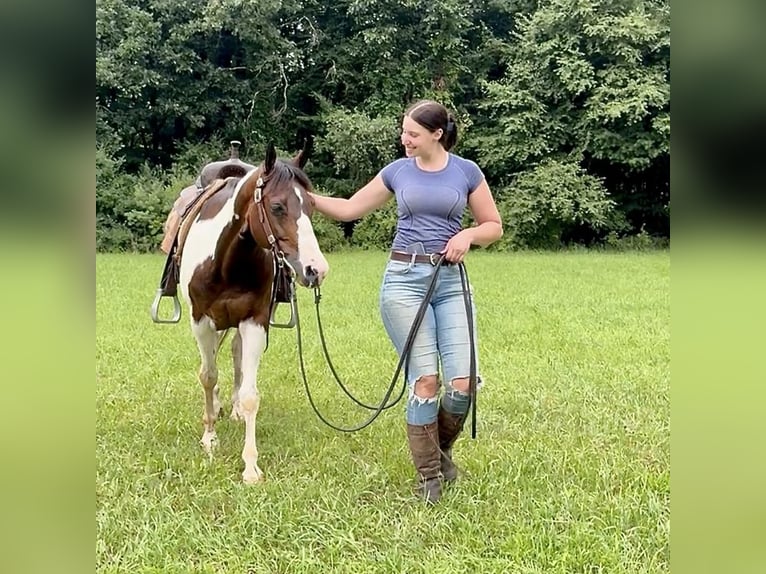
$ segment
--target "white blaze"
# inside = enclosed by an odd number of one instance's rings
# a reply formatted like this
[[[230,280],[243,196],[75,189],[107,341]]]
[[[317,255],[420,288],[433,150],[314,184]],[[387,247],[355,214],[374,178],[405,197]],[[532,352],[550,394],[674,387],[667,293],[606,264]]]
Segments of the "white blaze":
[[[303,211],[303,197],[300,188],[295,187],[294,190],[299,200],[301,207],[300,216],[297,221],[298,235],[298,258],[303,269],[310,266],[317,272],[320,284],[329,270],[329,264],[320,249],[310,220]]]

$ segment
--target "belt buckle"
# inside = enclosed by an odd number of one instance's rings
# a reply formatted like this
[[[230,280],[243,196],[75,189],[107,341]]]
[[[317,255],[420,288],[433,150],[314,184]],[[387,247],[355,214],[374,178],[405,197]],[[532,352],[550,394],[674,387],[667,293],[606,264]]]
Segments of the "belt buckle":
[[[440,254],[436,253],[431,253],[429,256],[429,261],[432,266],[436,266],[441,256]]]

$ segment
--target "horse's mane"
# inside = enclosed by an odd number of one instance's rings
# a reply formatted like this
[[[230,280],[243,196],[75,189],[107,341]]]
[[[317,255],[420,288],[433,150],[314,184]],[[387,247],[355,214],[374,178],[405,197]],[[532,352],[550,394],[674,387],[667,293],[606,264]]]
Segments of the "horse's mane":
[[[290,163],[287,163],[281,160],[277,160],[271,173],[267,178],[275,185],[288,183],[293,180],[297,180],[302,187],[309,192],[313,188],[308,177],[302,169]]]

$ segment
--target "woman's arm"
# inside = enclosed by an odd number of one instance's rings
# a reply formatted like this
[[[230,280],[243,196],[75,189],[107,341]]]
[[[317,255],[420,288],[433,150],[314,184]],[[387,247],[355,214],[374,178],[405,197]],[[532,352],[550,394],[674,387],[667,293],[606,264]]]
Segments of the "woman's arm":
[[[463,230],[458,233],[449,240],[444,250],[445,258],[451,262],[458,263],[462,261],[472,244],[486,247],[502,237],[503,232],[500,215],[485,179],[475,189],[469,196],[468,203],[477,225]]]
[[[500,216],[486,180],[484,179],[470,195],[468,199],[468,203],[477,225],[463,231],[470,232],[471,238],[471,243],[479,246],[486,247],[493,243],[502,237],[503,233],[502,225]]]
[[[381,176],[378,175],[348,199],[323,196],[311,193],[316,210],[332,219],[339,221],[353,221],[366,215],[385,204],[393,195],[385,186]]]

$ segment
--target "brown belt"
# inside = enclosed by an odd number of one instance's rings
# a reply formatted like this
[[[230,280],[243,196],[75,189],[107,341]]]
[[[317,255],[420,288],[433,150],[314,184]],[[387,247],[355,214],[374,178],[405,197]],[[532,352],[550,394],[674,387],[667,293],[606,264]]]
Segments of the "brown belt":
[[[414,254],[397,251],[391,251],[390,255],[390,259],[395,261],[421,263],[428,263],[435,266],[444,255],[438,253],[426,254]]]

